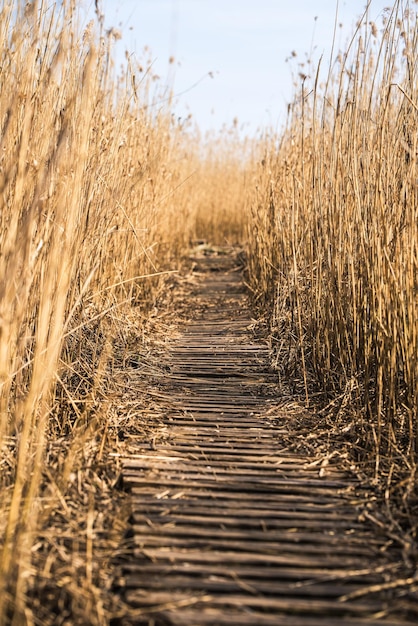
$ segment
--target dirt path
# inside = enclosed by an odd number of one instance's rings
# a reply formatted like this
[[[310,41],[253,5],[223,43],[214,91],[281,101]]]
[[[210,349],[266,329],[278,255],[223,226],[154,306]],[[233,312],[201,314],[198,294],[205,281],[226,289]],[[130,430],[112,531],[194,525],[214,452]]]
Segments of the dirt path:
[[[197,626],[212,625],[303,625],[416,624],[412,598],[402,594],[402,564],[397,553],[387,549],[387,540],[364,521],[367,498],[357,480],[335,462],[318,463],[316,457],[290,449],[286,412],[278,408],[276,376],[269,368],[268,347],[254,338],[251,315],[235,257],[209,256],[198,260],[193,317],[171,351],[168,374],[161,387],[160,398],[165,407],[163,420],[152,439],[135,439],[124,462],[124,483],[131,492],[133,505],[132,525],[134,548],[123,567],[119,590],[130,608],[121,624]]]

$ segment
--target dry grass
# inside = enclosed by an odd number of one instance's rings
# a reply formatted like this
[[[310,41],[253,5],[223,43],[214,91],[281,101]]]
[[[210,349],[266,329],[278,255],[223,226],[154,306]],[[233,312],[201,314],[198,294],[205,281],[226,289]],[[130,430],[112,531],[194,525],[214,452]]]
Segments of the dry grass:
[[[108,452],[117,446],[114,401],[118,396],[113,381],[129,318],[135,310],[138,342],[168,277],[181,266],[181,257],[196,234],[197,217],[215,177],[219,194],[230,185],[231,177],[222,176],[215,155],[203,155],[197,133],[187,132],[173,121],[165,93],[160,91],[149,64],[129,60],[125,74],[115,75],[112,63],[112,45],[117,32],[104,32],[101,14],[82,30],[74,3],[8,2],[0,1],[0,178],[1,196],[0,219],[0,388],[1,494],[0,623],[58,623],[58,612],[62,623],[105,623],[100,585],[106,578],[98,538],[118,499],[109,496],[117,465],[108,467]],[[223,238],[237,231],[236,226],[227,226]],[[112,532],[106,550],[112,551]]]
[[[250,281],[260,305],[269,310],[277,362],[284,377],[295,382],[295,390],[311,404],[320,400],[341,430],[348,425],[342,418],[348,416],[353,439],[360,449],[359,460],[371,467],[377,481],[382,481],[388,503],[395,491],[405,500],[414,495],[417,454],[418,362],[418,285],[417,281],[418,249],[417,155],[418,120],[417,59],[418,25],[413,3],[396,2],[392,10],[387,10],[381,25],[372,24],[366,11],[346,51],[336,54],[325,77],[321,67],[310,77],[302,74],[281,140],[266,141],[265,153],[257,175],[257,193],[252,197],[249,245]]]
[[[416,84],[418,31],[415,14],[397,2],[377,35],[366,15],[348,49],[334,60],[324,81],[303,77],[283,133],[245,143],[235,129],[202,140],[197,130],[178,126],[170,112],[170,100],[153,77],[151,64],[128,59],[126,72],[116,76],[111,58],[115,31],[105,33],[100,14],[83,30],[72,2],[47,3],[0,0],[0,497],[0,622],[6,624],[104,624],[117,611],[109,593],[112,554],[123,539],[127,506],[119,490],[117,453],[132,430],[147,429],[146,416],[154,420],[152,394],[143,392],[134,400],[141,372],[159,371],[160,363],[149,352],[150,337],[164,351],[164,336],[174,332],[172,322],[164,317],[172,286],[191,242],[199,238],[222,244],[248,239],[248,278],[260,311],[270,326],[279,372],[290,393],[321,404],[323,418],[351,444],[365,471],[371,465],[390,502],[395,490],[407,503],[413,494],[416,467],[418,375],[417,300],[417,164],[418,97]]]

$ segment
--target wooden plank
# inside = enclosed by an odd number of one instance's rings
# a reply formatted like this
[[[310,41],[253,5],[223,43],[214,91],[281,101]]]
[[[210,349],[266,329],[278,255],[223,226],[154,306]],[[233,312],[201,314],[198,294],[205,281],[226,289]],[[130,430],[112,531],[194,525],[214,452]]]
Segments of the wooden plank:
[[[331,507],[340,506],[344,515],[345,505],[354,507],[357,503],[357,500],[352,500],[348,497],[340,496],[340,501],[338,501],[338,496],[329,496],[319,495],[313,491],[308,492],[305,494],[295,493],[280,493],[278,498],[278,494],[274,492],[244,492],[218,489],[214,491],[211,483],[209,487],[191,487],[188,485],[181,485],[180,488],[176,484],[173,489],[163,485],[161,490],[156,488],[155,482],[150,486],[136,487],[132,494],[132,500],[135,501],[135,493],[137,493],[139,499],[154,494],[154,498],[161,499],[169,498],[174,500],[182,498],[187,495],[196,499],[202,498],[206,500],[209,499],[215,503],[223,499],[233,503],[234,501],[240,504],[245,503],[249,501],[255,504],[271,503],[273,505],[278,499],[286,505],[290,508],[295,506],[299,503],[309,503],[321,505],[328,503]],[[369,528],[364,524],[365,529]]]
[[[194,427],[204,429],[204,433],[207,434],[207,430],[210,429],[215,431],[218,430],[222,432],[234,429],[240,436],[243,428],[254,430],[267,431],[271,439],[271,427],[268,423],[257,422],[256,420],[252,421],[245,417],[241,417],[233,415],[224,415],[222,421],[214,421],[213,414],[202,419],[200,414],[192,413],[188,413],[185,415],[167,415],[163,422],[166,423],[168,422],[172,425],[184,427]],[[283,434],[288,434],[285,429],[276,431],[276,435]]]
[[[197,342],[195,346],[189,346],[185,348],[181,345],[175,348],[171,353],[169,357],[169,361],[180,360],[184,358],[188,358],[190,354],[196,355],[197,354],[209,358],[213,356],[218,356],[236,358],[236,357],[245,358],[249,357],[254,358],[265,364],[270,354],[269,348],[263,344],[244,344],[228,346],[220,345],[218,342],[210,345],[203,345]]]
[[[389,558],[385,536],[378,537],[368,525],[358,520],[366,499],[358,481],[336,463],[321,469],[319,457],[293,453],[287,449],[289,434],[285,424],[285,409],[278,409],[271,419],[265,412],[279,401],[275,394],[277,375],[269,363],[269,346],[252,336],[252,323],[238,273],[231,277],[219,270],[194,291],[196,315],[177,342],[168,361],[171,368],[151,382],[162,386],[152,401],[160,399],[164,440],[149,442],[136,438],[131,457],[123,459],[123,480],[131,492],[132,514],[131,561],[123,562],[120,583],[134,616],[137,607],[138,624],[170,623],[184,626],[233,625],[346,626],[365,624],[410,624],[402,619],[406,602],[387,591],[344,603],[338,599],[367,585],[381,585],[402,568],[399,560]],[[387,612],[396,611],[396,620],[385,619]],[[222,259],[222,267],[231,267],[231,259]],[[211,259],[208,263],[215,271],[218,261]],[[204,270],[206,261],[199,259],[199,267]]]
[[[218,426],[211,428],[207,426],[201,426],[197,423],[194,424],[196,430],[193,430],[193,424],[182,424],[181,420],[173,419],[174,420],[166,419],[161,424],[171,427],[171,431],[172,439],[178,441],[181,439],[188,439],[198,445],[202,435],[208,439],[208,443],[212,443],[212,438],[218,442],[225,441],[226,444],[230,443],[235,444],[243,444],[259,442],[263,439],[263,444],[274,444],[267,429],[256,427],[258,426],[245,428],[241,431],[237,425],[223,428]]]
[[[333,600],[325,600],[313,598],[273,598],[248,594],[222,594],[222,596],[202,594],[201,602],[210,603],[212,607],[216,606],[223,610],[229,607],[250,607],[268,609],[275,611],[287,611],[291,613],[306,613],[310,615],[324,613],[337,616],[367,614],[378,612],[382,605],[375,601],[351,603],[347,604]],[[177,603],[182,604],[188,598],[184,594],[173,591],[157,591],[151,592],[147,590],[131,590],[126,593],[127,600],[134,606],[173,605]],[[189,598],[194,605],[199,604],[199,596],[190,594]]]
[[[228,626],[336,626],[335,617],[325,614],[314,617],[307,615],[277,614],[271,615],[257,611],[245,609],[240,611],[235,609],[224,612],[208,607],[202,607],[198,610],[182,609],[181,616],[174,611],[164,612],[167,618],[172,626]],[[416,626],[416,621],[394,620],[387,618],[382,619],[371,617],[362,618],[358,616],[353,618],[338,616],[338,626]]]
[[[220,512],[227,510],[234,514],[238,510],[241,516],[256,517],[258,512],[259,517],[265,520],[275,516],[280,517],[293,516],[293,519],[323,519],[335,519],[358,520],[359,513],[352,507],[338,507],[336,503],[331,507],[327,507],[298,502],[293,506],[289,506],[288,502],[269,501],[265,502],[242,502],[233,499],[217,500],[210,498],[201,499],[181,498],[170,499],[144,498],[133,499],[137,511],[141,507],[155,508],[162,507],[172,510],[180,510],[186,514],[191,512],[203,514],[207,513]]]
[[[179,457],[175,456],[167,457],[158,457],[155,455],[144,455],[142,457],[128,458],[122,460],[124,469],[130,468],[159,467],[163,468],[164,464],[183,463],[190,467],[200,467],[225,468],[229,471],[242,468],[252,470],[269,469],[276,472],[285,475],[289,472],[293,472],[297,477],[304,478],[317,476],[321,467],[313,466],[304,468],[304,466],[299,467],[295,464],[285,462],[265,461],[260,462],[249,460],[241,461],[236,458],[220,460],[212,458],[210,459],[202,457],[199,460],[191,457]],[[339,471],[336,468],[327,466],[326,471],[339,479],[347,478],[347,472]]]
[[[352,531],[356,529],[361,528],[361,524],[354,521],[339,519],[323,520],[320,524],[315,520],[305,518],[296,520],[290,517],[287,518],[273,517],[266,520],[235,516],[231,514],[229,516],[219,515],[212,515],[211,517],[203,515],[188,515],[177,512],[172,512],[163,516],[166,524],[186,525],[190,526],[194,524],[196,526],[201,525],[207,527],[213,526],[264,529],[276,529],[280,528],[293,529],[317,529],[321,532],[325,530],[342,528]],[[132,517],[135,521],[142,521],[145,519],[151,523],[157,523],[162,519],[160,515],[151,512],[143,513],[139,510],[134,510]]]
[[[155,449],[178,452],[198,453],[203,456],[213,454],[221,458],[225,455],[228,457],[239,458],[251,456],[253,459],[258,457],[261,461],[267,458],[273,458],[279,454],[281,459],[287,454],[290,459],[295,458],[295,454],[285,449],[280,449],[273,440],[270,446],[266,446],[260,449],[260,446],[249,446],[243,449],[239,446],[236,448],[232,446],[228,447],[222,444],[217,445],[211,443],[207,445],[204,441],[198,445],[180,444],[174,441],[167,446],[160,445]],[[308,464],[313,460],[308,457],[300,457],[300,464]]]
[[[314,465],[304,457],[291,454],[257,454],[241,455],[237,456],[226,451],[224,453],[215,455],[218,460],[212,459],[212,462],[224,465],[229,460],[233,461],[234,465],[253,464],[259,467],[265,464],[288,470],[293,472],[297,471],[301,468],[303,469],[310,468],[316,471],[319,469],[318,465]],[[161,458],[161,452],[154,450],[143,453],[139,452],[135,454],[133,451],[127,456],[120,457],[125,464],[135,463],[135,460]],[[167,455],[162,458],[184,460],[186,456],[173,454],[171,444],[166,449]],[[205,461],[203,454],[200,463]],[[187,460],[193,460],[188,455]],[[195,458],[196,463],[200,461]],[[332,465],[326,467],[333,467]]]
[[[246,458],[250,456],[253,458],[259,457],[260,461],[268,457],[272,457],[277,451],[281,456],[285,451],[272,442],[270,445],[264,444],[263,449],[258,445],[251,445],[251,442],[240,442],[236,445],[230,444],[229,446],[222,442],[202,442],[200,445],[196,443],[172,441],[168,448],[163,444],[157,445],[153,450],[160,451],[169,449],[179,454],[187,453],[192,456],[194,454],[196,458],[211,458],[211,455],[220,459],[224,455],[229,461],[231,458]],[[303,463],[308,463],[314,460],[307,457],[303,460]],[[148,443],[148,449],[151,449]]]
[[[292,543],[287,540],[280,543],[269,539],[269,532],[261,542],[251,541],[242,534],[239,540],[225,539],[189,532],[194,530],[191,526],[182,529],[183,531],[176,534],[172,533],[165,535],[161,533],[151,534],[148,527],[148,533],[144,530],[139,534],[138,526],[134,525],[133,529],[135,533],[134,542],[137,547],[146,550],[150,547],[166,547],[168,543],[173,548],[199,549],[203,551],[212,550],[220,551],[228,549],[232,551],[261,552],[271,554],[280,553],[281,556],[288,556],[304,554],[309,557],[313,557],[318,561],[318,555],[324,555],[325,540],[322,544],[308,543]],[[372,556],[375,560],[375,565],[383,561],[379,559],[379,555],[374,551],[368,551],[356,550],[351,547],[339,550],[339,543],[333,551],[333,555],[338,557],[340,563],[348,567],[354,564],[358,567],[368,565]]]
[[[344,482],[330,480],[326,478],[305,478],[301,479],[287,476],[284,478],[279,474],[275,472],[241,472],[237,471],[232,473],[225,469],[223,473],[218,469],[214,475],[214,470],[202,471],[199,475],[199,469],[195,472],[190,471],[193,469],[189,467],[187,472],[184,468],[180,468],[181,476],[180,480],[185,486],[189,481],[196,482],[196,477],[200,475],[203,482],[207,482],[209,476],[214,478],[214,482],[218,484],[225,483],[228,487],[238,485],[241,489],[245,484],[247,488],[251,486],[257,488],[269,487],[277,491],[284,490],[285,492],[298,487],[312,489],[318,486],[322,491],[331,490],[335,491],[346,488]],[[128,469],[127,474],[133,484],[140,483],[144,480],[148,480],[142,474],[138,475],[138,481],[135,473],[130,474]],[[169,467],[165,467],[164,476],[169,476],[175,480],[178,480],[175,474],[175,468]]]
[[[385,545],[385,540],[371,539],[369,543],[365,541],[366,535],[351,534],[344,534],[324,529],[315,529],[309,532],[298,529],[294,531],[272,529],[264,530],[235,528],[215,527],[208,528],[200,526],[195,527],[191,526],[184,527],[168,524],[162,519],[152,524],[136,523],[132,525],[133,532],[141,539],[152,531],[153,536],[174,537],[197,537],[202,539],[211,538],[218,538],[232,540],[250,541],[255,543],[269,541],[273,541],[276,545],[285,544],[287,550],[294,551],[301,549],[309,552],[322,554],[327,547],[335,554],[357,554],[363,556],[373,557],[374,567],[382,556],[382,549]]]
[[[272,493],[279,495],[283,493],[308,495],[312,493],[313,487],[286,484],[280,485],[257,481],[254,483],[248,484],[247,482],[206,480],[190,480],[186,482],[180,478],[175,477],[169,478],[162,478],[161,475],[146,477],[136,477],[131,475],[124,478],[124,483],[131,489],[133,494],[140,493],[141,487],[146,486],[156,486],[156,481],[159,488],[164,487],[187,489],[192,488],[199,488],[212,489],[215,494],[217,490],[224,491],[226,486],[229,491],[241,492]],[[334,489],[323,489],[315,487],[316,496],[329,495]]]
[[[265,469],[275,471],[279,474],[281,470],[290,476],[313,476],[318,477],[320,470],[340,472],[342,477],[351,478],[351,475],[347,471],[339,470],[335,465],[328,465],[322,468],[319,462],[317,464],[307,463],[305,459],[301,460],[297,459],[284,459],[274,456],[265,456],[259,457],[251,455],[241,455],[237,456],[225,454],[226,455],[211,455],[210,464],[215,467],[225,467],[246,468],[250,470],[261,471]],[[164,455],[160,451],[154,450],[148,454],[144,452],[121,457],[124,467],[135,467],[137,464],[144,463],[154,464],[164,460],[168,463],[181,462],[189,464],[193,466],[208,465],[209,459],[202,454],[198,457],[195,455],[186,453],[182,454],[172,452],[170,447]],[[337,481],[346,486],[348,484],[342,479]],[[173,426],[175,429],[178,425],[174,422]],[[216,441],[218,438],[216,435],[212,438]]]
[[[180,416],[178,417],[168,416],[162,423],[169,423],[182,433],[189,432],[194,433],[197,439],[200,435],[204,435],[217,433],[219,436],[226,437],[237,436],[240,440],[243,436],[247,437],[255,434],[259,437],[263,437],[271,440],[271,430],[267,424],[259,424],[256,422],[245,422],[242,427],[235,421],[231,422],[227,420],[223,423],[206,420],[199,421],[198,417],[196,419]]]
[[[163,515],[180,513],[182,516],[191,515],[198,515],[202,516],[206,515],[211,518],[216,514],[222,516],[226,510],[235,516],[244,517],[248,519],[262,519],[268,527],[269,519],[291,519],[296,522],[299,520],[316,520],[320,522],[332,520],[341,520],[342,514],[338,509],[330,510],[317,510],[307,507],[301,510],[302,507],[297,507],[291,509],[284,507],[270,506],[247,508],[240,506],[232,507],[228,500],[223,507],[216,503],[210,502],[205,506],[192,500],[186,500],[180,499],[168,502],[167,500],[156,500],[153,502],[143,502],[139,499],[135,501],[135,513],[143,512],[142,513],[158,512],[163,509]],[[350,523],[346,526],[351,526],[352,521],[358,522],[358,512],[346,509],[344,519]]]
[[[173,386],[176,383],[187,389],[189,393],[198,394],[198,393],[209,392],[214,395],[219,393],[219,397],[227,400],[228,394],[241,395],[244,397],[250,397],[259,392],[260,388],[263,387],[266,396],[269,389],[272,395],[277,386],[277,374],[261,372],[257,373],[251,369],[236,376],[232,373],[228,372],[221,376],[215,378],[208,374],[195,374],[191,371],[177,373],[170,371]],[[263,397],[258,399],[261,407],[263,404]]]
[[[186,407],[186,401],[180,404],[175,401],[172,396],[161,393],[159,395],[160,402],[164,400],[169,402],[171,408],[178,408],[182,413],[197,414],[200,412],[208,414],[212,412],[212,415],[222,415],[226,413],[239,416],[248,415],[257,415],[257,408],[261,411],[263,408],[262,404],[250,403],[244,405],[226,406],[224,404],[216,406],[211,405],[203,407],[197,402],[195,402],[192,407],[192,403],[188,401],[188,405]],[[164,419],[169,419],[169,414],[167,413]]]
[[[143,553],[138,556],[137,561],[123,564],[123,572],[139,575],[145,580],[152,575],[170,576],[176,574],[183,574],[193,576],[198,576],[205,572],[220,576],[228,574],[233,577],[237,577],[246,582],[261,580],[293,581],[293,584],[302,586],[319,584],[325,582],[346,582],[351,584],[372,585],[381,583],[385,575],[395,571],[400,567],[394,565],[377,567],[373,566],[361,569],[357,568],[352,570],[345,568],[329,570],[321,567],[319,562],[316,567],[293,567],[288,564],[284,565],[265,564],[261,567],[252,564],[242,563],[237,563],[232,567],[221,561],[217,563],[210,563],[204,562],[204,568],[201,560],[182,562],[172,561],[168,559],[152,560]]]
[[[297,599],[301,597],[310,598],[328,598],[337,599],[342,596],[362,588],[358,583],[352,582],[344,585],[339,582],[327,583],[319,583],[311,585],[295,585],[293,581],[261,580],[245,581],[227,574],[226,572],[222,575],[215,576],[209,572],[199,576],[175,575],[166,577],[164,582],[158,574],[152,576],[148,575],[145,584],[138,575],[125,575],[122,580],[126,589],[137,589],[141,582],[144,589],[157,591],[169,587],[177,593],[181,591],[191,591],[230,593],[237,593],[245,591],[255,594],[271,595]]]
[[[314,485],[319,484],[321,479],[311,478],[310,477],[298,479],[293,478],[286,482],[287,477],[281,481],[277,479],[278,474],[274,472],[258,472],[253,469],[253,473],[237,470],[203,467],[194,468],[186,465],[176,467],[166,464],[152,468],[148,467],[144,467],[142,472],[137,472],[133,467],[130,471],[128,467],[125,473],[125,475],[132,485],[141,484],[144,479],[148,480],[150,475],[156,477],[157,471],[161,470],[158,475],[164,475],[164,480],[175,480],[180,481],[187,487],[188,481],[205,480],[212,480],[218,484],[221,483],[225,484],[228,488],[238,480],[254,486],[273,485],[278,491],[281,487],[286,486],[286,492],[292,486],[309,488],[309,482],[312,481]],[[336,488],[344,488],[339,481],[332,481],[323,479],[322,487],[331,489]],[[357,517],[360,515],[356,512]]]
[[[194,396],[189,396],[184,398],[182,406],[186,411],[189,407],[193,406],[202,411],[205,412],[206,407],[210,408],[215,407],[221,412],[225,410],[231,409],[242,405],[244,409],[249,406],[260,407],[260,401],[250,393],[247,397],[243,398],[242,394],[237,393],[236,396],[229,397],[228,402],[223,402],[221,397],[209,397],[201,398]]]
[[[280,467],[284,466],[291,471],[294,471],[301,467],[315,467],[306,458],[283,451],[279,453],[266,454],[262,451],[258,450],[245,456],[235,454],[222,448],[211,453],[211,457],[214,463],[216,458],[219,463],[223,464],[233,460],[233,464],[250,463],[254,463],[258,466],[265,464],[271,464]],[[142,448],[142,444],[136,444],[138,452],[134,452],[134,447],[130,450],[129,455],[119,456],[125,465],[136,459],[161,457],[161,449],[148,450],[141,452]],[[176,455],[172,444],[165,447],[166,458],[173,458],[184,459],[185,455]],[[196,460],[201,459],[201,463],[205,461],[205,456],[202,452],[199,456],[194,455],[190,455],[186,452],[188,460]],[[196,450],[192,446],[191,450]]]

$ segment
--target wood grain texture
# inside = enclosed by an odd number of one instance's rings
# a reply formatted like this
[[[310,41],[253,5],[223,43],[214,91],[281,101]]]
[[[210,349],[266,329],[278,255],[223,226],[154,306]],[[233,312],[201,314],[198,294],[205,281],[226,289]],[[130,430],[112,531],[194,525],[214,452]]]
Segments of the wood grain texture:
[[[243,287],[241,274],[232,257],[210,257],[196,261],[200,279],[195,294],[194,316],[172,349],[167,379],[161,387],[161,402],[170,401],[161,418],[166,427],[164,441],[135,440],[124,462],[123,482],[132,495],[132,550],[124,565],[118,588],[131,608],[120,624],[203,626],[207,625],[344,626],[385,624],[389,626],[415,624],[418,612],[414,596],[402,592],[402,585],[388,590],[386,582],[401,574],[402,564],[397,553],[387,549],[387,538],[365,523],[362,513],[368,500],[357,495],[362,485],[335,462],[323,468],[311,457],[291,450],[283,441],[287,420],[268,411],[277,401],[276,373],[269,367],[269,349],[253,335],[253,322]]]

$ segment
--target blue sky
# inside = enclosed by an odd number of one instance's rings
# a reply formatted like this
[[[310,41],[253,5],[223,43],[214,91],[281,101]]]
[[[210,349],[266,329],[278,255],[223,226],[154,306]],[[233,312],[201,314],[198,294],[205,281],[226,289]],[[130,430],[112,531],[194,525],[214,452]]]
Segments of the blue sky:
[[[122,62],[125,49],[140,61],[144,57],[143,48],[148,45],[153,62],[153,69],[161,78],[162,83],[174,84],[176,115],[184,119],[190,113],[203,131],[220,128],[223,124],[230,125],[235,117],[244,131],[253,134],[259,128],[267,126],[279,127],[285,120],[287,106],[293,93],[291,68],[297,73],[299,63],[304,61],[312,49],[315,60],[323,54],[326,59],[331,47],[337,0],[102,0],[101,6],[106,18],[106,26],[120,29],[124,38],[115,45],[118,63]],[[365,7],[366,0],[339,0],[339,24],[337,39],[341,47],[353,31],[356,20]],[[392,4],[391,0],[371,0],[370,19],[380,24],[383,9]],[[290,65],[286,60],[293,51],[297,52]],[[169,64],[170,56],[175,58],[174,64]]]

